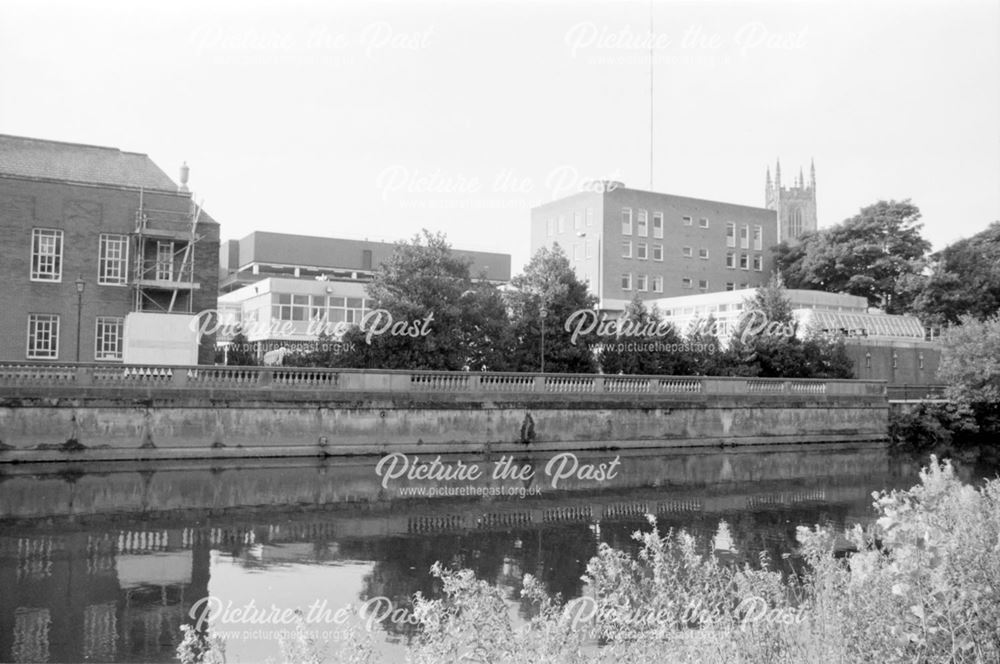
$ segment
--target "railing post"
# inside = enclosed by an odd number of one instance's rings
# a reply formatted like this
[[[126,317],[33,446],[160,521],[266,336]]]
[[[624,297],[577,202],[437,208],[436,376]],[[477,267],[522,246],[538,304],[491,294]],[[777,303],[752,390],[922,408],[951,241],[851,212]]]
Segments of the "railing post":
[[[545,375],[536,375],[534,378],[536,392],[543,393],[545,392]]]
[[[188,382],[188,372],[191,370],[187,367],[176,367],[171,370],[171,384],[175,387],[185,387]]]
[[[258,384],[262,386],[271,386],[273,379],[273,370],[269,368],[259,369],[259,377]]]
[[[602,394],[605,392],[605,375],[597,375],[594,379],[594,384],[595,392]]]
[[[76,384],[86,386],[93,384],[93,367],[86,367],[77,365],[76,370]]]

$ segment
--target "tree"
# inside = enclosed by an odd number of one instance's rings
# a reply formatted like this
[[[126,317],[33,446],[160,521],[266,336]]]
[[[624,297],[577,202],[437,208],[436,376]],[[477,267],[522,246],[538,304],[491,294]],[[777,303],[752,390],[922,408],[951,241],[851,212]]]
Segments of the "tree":
[[[954,402],[971,406],[981,424],[990,429],[1000,428],[1000,313],[984,321],[967,315],[961,318],[959,326],[951,327],[941,336],[941,355],[937,376],[948,384],[948,397]]]
[[[352,328],[344,336],[346,350],[335,359],[336,365],[366,368],[452,370],[498,368],[488,364],[505,355],[503,328],[506,323],[502,301],[494,286],[484,281],[474,282],[470,275],[469,261],[453,254],[444,236],[425,230],[408,242],[398,243],[392,256],[380,266],[366,289],[375,309],[368,313],[360,326]]]
[[[652,310],[648,310],[637,292],[618,320],[624,334],[603,337],[598,341],[602,346],[598,359],[602,372],[608,374],[682,375],[687,373],[690,363],[680,350],[682,339],[674,327],[664,321],[655,305]]]
[[[883,308],[887,313],[905,313],[916,294],[908,286],[911,275],[919,275],[925,266],[930,244],[920,234],[920,210],[908,200],[900,201],[882,201],[862,209],[859,214],[833,227],[804,237],[800,246],[796,248],[780,245],[775,251],[777,265],[789,287],[848,293],[867,297],[870,306]]]
[[[575,312],[593,312],[597,302],[596,298],[588,293],[587,285],[578,279],[562,249],[556,244],[552,249],[542,246],[534,255],[522,274],[515,276],[506,295],[512,323],[513,348],[510,353],[511,369],[521,371],[538,371],[540,367],[541,337],[543,324],[545,331],[545,368],[547,372],[589,373],[596,371],[596,360],[590,346],[595,339],[594,333],[575,335],[565,326]]]
[[[227,365],[246,366],[253,366],[257,364],[255,355],[246,336],[241,328],[237,328],[236,333],[231,340],[227,347],[225,356]]]
[[[969,238],[957,241],[931,256],[931,275],[917,285],[912,310],[927,325],[942,326],[948,324],[958,324],[963,315],[970,315],[980,320],[985,320],[1000,311],[1000,220],[993,223],[983,231]]]
[[[747,300],[742,314],[729,341],[723,360],[731,374],[749,376],[801,378],[850,378],[853,374],[852,365],[842,338],[809,330],[802,339],[780,273],[774,273],[766,284],[756,290],[753,297]]]

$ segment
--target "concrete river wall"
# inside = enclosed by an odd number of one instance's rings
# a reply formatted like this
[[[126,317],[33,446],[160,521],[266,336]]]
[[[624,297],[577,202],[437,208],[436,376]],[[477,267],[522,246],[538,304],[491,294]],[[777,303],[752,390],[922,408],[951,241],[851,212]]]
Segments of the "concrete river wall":
[[[889,406],[883,381],[772,379],[712,377],[625,376],[223,367],[182,367],[0,363],[0,462],[351,455],[396,453],[429,454],[728,446],[795,443],[885,441]]]

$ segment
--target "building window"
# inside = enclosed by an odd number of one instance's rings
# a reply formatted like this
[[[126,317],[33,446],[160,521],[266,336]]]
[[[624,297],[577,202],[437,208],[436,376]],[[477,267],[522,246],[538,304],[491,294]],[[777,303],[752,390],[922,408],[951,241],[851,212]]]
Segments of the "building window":
[[[654,212],[652,221],[653,227],[653,237],[656,239],[663,239],[663,212]]]
[[[652,289],[654,292],[661,293],[663,292],[663,276],[654,276],[652,279]]]
[[[621,286],[623,290],[631,290],[632,286],[632,277],[631,273],[625,273],[621,275]]]
[[[643,209],[637,210],[637,219],[636,223],[637,229],[637,235],[641,237],[647,237],[648,233],[648,212]]]
[[[173,281],[173,269],[174,243],[171,241],[157,241],[157,252],[155,278],[158,280]]]
[[[726,227],[726,246],[734,248],[736,247],[736,227],[735,223],[731,222],[727,222]]]
[[[632,209],[627,207],[621,209],[621,215],[622,235],[632,235]]]
[[[582,227],[582,220],[581,215],[579,211],[573,211],[573,222],[575,230],[580,230]]]
[[[98,283],[102,285],[125,285],[127,272],[127,236],[121,235],[101,234],[99,240],[99,266]]]
[[[749,268],[748,258],[748,254],[740,254],[740,268],[745,270]]]
[[[733,282],[726,282],[725,286],[725,290],[728,291],[734,291],[735,289],[735,283]]]
[[[557,234],[561,234],[565,233],[566,227],[565,229],[566,220],[564,215],[560,215],[557,222],[558,226],[557,227]]]
[[[587,259],[593,258],[593,245],[589,240],[585,240],[584,244],[585,246],[585,255]]]
[[[693,251],[692,247],[686,246],[682,248],[682,255],[685,257],[692,257],[693,255]]]
[[[121,361],[123,357],[123,341],[124,319],[115,317],[97,317],[96,321],[95,344],[95,360],[106,360]]]
[[[583,246],[578,243],[574,243],[573,248],[574,260],[579,261],[583,259]]]
[[[687,226],[691,226],[693,223],[692,217],[690,216],[683,216],[682,219],[683,225]]]
[[[699,220],[699,224],[700,228],[705,228],[705,229],[709,228],[709,220],[706,218],[700,218]]]
[[[555,235],[556,229],[556,222],[555,218],[549,218],[547,221],[547,235],[551,237]]]
[[[308,295],[279,294],[273,294],[272,317],[278,320],[287,321],[306,321],[308,318],[310,299]]]
[[[749,288],[749,284],[745,282],[739,284],[739,288],[740,290],[744,290]]]
[[[637,290],[643,292],[647,291],[647,275],[641,274],[636,276],[636,280]]]
[[[57,282],[61,281],[63,231],[48,229],[32,229],[31,268],[30,279],[34,281],[48,281]]]
[[[791,210],[790,213],[789,233],[792,238],[797,238],[801,236],[803,232],[803,225],[802,212],[800,208],[796,207]]]
[[[706,248],[699,248],[699,258],[702,259],[707,260],[709,257],[709,250]]]
[[[336,323],[345,322],[351,324],[359,324],[366,312],[370,301],[360,298],[351,298],[347,297],[331,296],[329,299],[329,311],[328,320],[332,323]]]
[[[727,268],[735,269],[735,254],[732,252],[726,252],[726,259],[725,263]]]
[[[590,228],[593,224],[593,209],[589,207],[585,210],[586,226]]]
[[[753,269],[756,271],[762,271],[763,269],[762,263],[763,263],[761,255],[753,255]]]
[[[30,314],[28,318],[27,343],[27,359],[56,359],[58,355],[59,325],[60,320],[58,315],[52,314]]]
[[[740,247],[743,249],[749,249],[749,225],[742,225],[740,229]]]
[[[759,251],[763,249],[762,226],[756,224],[753,229],[753,248]]]
[[[706,280],[699,280],[699,290],[703,292],[704,292],[708,290],[708,281]]]
[[[658,261],[663,261],[663,244],[652,244],[652,256],[653,260]]]
[[[632,258],[632,244],[631,240],[623,240],[622,245],[622,258]]]
[[[682,278],[681,282],[682,288],[688,289],[692,288],[692,280],[689,278]]]
[[[648,247],[647,243],[643,242],[639,242],[637,245],[637,251],[636,258],[642,260],[646,260],[648,256]]]

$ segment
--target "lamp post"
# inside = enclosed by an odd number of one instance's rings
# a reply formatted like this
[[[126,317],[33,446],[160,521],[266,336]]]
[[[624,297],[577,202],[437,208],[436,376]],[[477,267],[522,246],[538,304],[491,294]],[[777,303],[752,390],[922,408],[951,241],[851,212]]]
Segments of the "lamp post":
[[[76,339],[76,351],[75,360],[78,364],[80,361],[80,346],[81,334],[82,312],[82,297],[86,286],[86,282],[82,278],[81,274],[75,282],[76,289],[78,297]]]
[[[544,305],[540,309],[539,315],[541,322],[541,332],[540,355],[540,372],[545,373],[545,352],[544,348],[545,336],[545,322],[548,312]]]

